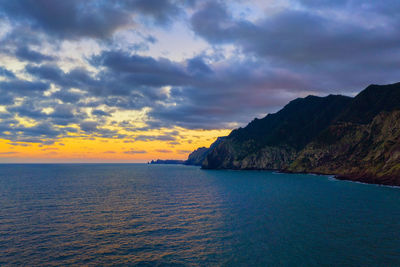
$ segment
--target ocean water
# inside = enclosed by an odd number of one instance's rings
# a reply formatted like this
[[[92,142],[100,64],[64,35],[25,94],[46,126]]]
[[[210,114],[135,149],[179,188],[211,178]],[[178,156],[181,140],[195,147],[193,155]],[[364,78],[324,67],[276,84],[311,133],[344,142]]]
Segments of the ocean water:
[[[15,265],[43,266],[88,265],[189,266],[400,266],[400,188],[361,184],[335,180],[325,176],[282,174],[264,171],[212,171],[190,166],[130,164],[77,164],[51,165],[0,165],[0,266]]]

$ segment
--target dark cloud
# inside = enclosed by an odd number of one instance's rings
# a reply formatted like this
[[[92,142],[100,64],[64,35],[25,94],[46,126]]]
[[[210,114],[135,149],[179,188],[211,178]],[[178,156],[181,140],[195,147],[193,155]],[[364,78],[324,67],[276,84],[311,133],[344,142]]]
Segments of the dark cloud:
[[[44,65],[36,66],[32,65],[28,65],[24,68],[28,73],[37,77],[38,78],[46,80],[51,81],[58,84],[64,84],[64,73],[58,66],[54,65]]]
[[[72,0],[64,1],[42,0],[26,0],[16,1],[0,0],[0,15],[7,16],[12,22],[28,25],[33,29],[38,30],[55,37],[65,39],[76,39],[84,37],[104,39],[110,37],[118,30],[128,27],[134,27],[136,22],[133,19],[138,16],[144,20],[150,19],[149,22],[153,22],[158,25],[167,25],[171,23],[173,19],[184,12],[183,7],[191,5],[193,1],[171,0],[126,0],[106,1],[86,0],[88,1]]]
[[[55,59],[53,56],[51,56],[45,55],[39,52],[28,49],[30,48],[24,47],[19,47],[16,52],[15,54],[17,58],[23,61],[25,60],[31,62],[37,63],[41,63],[43,61],[51,61]]]
[[[82,69],[76,69],[66,73],[55,65],[27,66],[26,71],[35,77],[53,83],[63,89],[52,94],[65,103],[81,100],[74,104],[81,106],[92,107],[96,110],[102,105],[129,110],[139,110],[145,107],[151,108],[148,124],[148,129],[155,128],[179,126],[192,129],[210,129],[230,127],[236,122],[244,123],[255,115],[264,114],[275,109],[289,100],[293,96],[282,94],[282,90],[294,91],[306,89],[309,84],[304,79],[281,70],[272,70],[259,62],[250,60],[242,61],[231,60],[225,62],[216,68],[207,63],[207,58],[199,55],[182,62],[175,62],[167,59],[139,56],[120,51],[106,51],[97,56],[93,57],[90,61],[94,66],[103,69],[98,75],[93,75]],[[68,90],[73,87],[78,88],[83,92],[78,94]],[[85,101],[86,97],[95,97],[95,100]],[[105,114],[93,111],[96,116]]]
[[[35,81],[17,80],[14,80],[10,81],[6,81],[0,82],[0,90],[9,91],[21,94],[30,94],[32,93],[45,91],[49,88],[50,84],[40,81]]]
[[[3,105],[10,105],[14,103],[14,97],[8,93],[7,92],[5,93],[2,92],[2,94],[0,94],[0,104]],[[5,115],[0,113],[0,117]]]
[[[96,66],[100,66],[107,67],[110,72],[111,70],[113,75],[118,75],[119,80],[129,83],[133,86],[149,86],[158,87],[166,85],[173,85],[182,84],[188,81],[188,77],[183,67],[179,64],[164,58],[157,59],[136,55],[131,55],[127,53],[119,51],[108,51],[101,54],[101,55],[93,58],[92,63]]]
[[[393,15],[392,8],[400,5],[394,1],[382,3],[357,0],[347,1],[316,1],[304,0],[299,2],[306,8],[298,9],[288,8],[281,12],[274,13],[255,21],[234,18],[230,12],[228,6],[218,1],[207,2],[191,17],[191,24],[194,31],[209,42],[216,45],[228,43],[237,46],[244,55],[258,57],[271,67],[284,69],[288,72],[300,75],[312,81],[314,89],[325,88],[329,90],[342,87],[345,91],[351,89],[360,88],[372,82],[386,83],[395,81],[400,74],[398,70],[400,43],[400,16]]]
[[[86,114],[81,112],[77,112],[77,110],[75,106],[70,104],[55,104],[51,106],[55,109],[49,114],[47,116],[52,123],[56,125],[59,125],[66,126],[70,124],[80,123],[82,120],[86,119],[87,115]]]
[[[76,103],[83,98],[83,95],[79,93],[73,92],[64,89],[53,93],[51,96],[55,98],[60,100],[65,103]]]
[[[213,43],[219,43],[230,42],[234,40],[241,33],[246,33],[247,28],[253,27],[251,23],[245,23],[241,21],[237,22],[233,20],[232,16],[228,13],[227,8],[222,2],[218,1],[207,1],[197,12],[192,15],[191,20],[191,24],[194,31],[199,35],[203,37],[209,41]]]
[[[29,136],[32,137],[32,136],[41,137],[47,137],[52,138],[57,137],[60,133],[59,129],[54,128],[51,124],[46,122],[42,122],[32,127],[22,127],[18,129],[24,130],[24,133]]]
[[[74,132],[81,136],[123,138],[118,132],[107,129],[111,115],[116,111],[143,111],[146,125],[138,127],[130,121],[112,123],[113,126],[123,127],[135,141],[165,141],[171,145],[178,144],[179,132],[168,132],[158,135],[136,135],[138,131],[179,127],[191,129],[211,129],[232,128],[276,110],[293,98],[310,94],[346,93],[351,94],[359,91],[370,83],[388,83],[398,81],[400,74],[400,17],[395,11],[400,4],[393,1],[383,3],[357,0],[322,1],[306,0],[293,1],[293,5],[252,20],[231,14],[229,2],[216,1],[184,3],[180,1],[157,0],[105,1],[63,1],[40,0],[6,1],[0,0],[1,14],[10,20],[12,29],[0,42],[0,52],[29,62],[17,76],[7,68],[0,68],[0,104],[8,107],[0,115],[2,136],[11,133],[16,141],[25,140],[50,142]],[[127,43],[128,48],[115,44],[112,35],[120,29],[142,22],[149,28],[172,24],[176,18],[189,23],[192,30],[211,45],[207,51],[200,51],[192,57],[177,61],[163,57],[144,56],[142,52],[148,50],[148,45],[157,41],[153,35],[138,33],[143,42]],[[103,50],[82,60],[91,65],[88,69],[81,67],[67,70],[40,49],[42,41],[69,39],[73,41],[83,37],[107,39],[98,42]],[[35,120],[41,128],[25,127],[9,120],[15,115]],[[188,22],[185,14],[192,14]],[[28,74],[28,80],[19,79]],[[190,5],[190,12],[183,10]]]
[[[0,124],[0,137],[14,142],[20,142],[50,144],[54,143],[54,140],[64,133],[62,129],[56,128],[50,123],[46,122],[40,122],[34,126],[28,127],[21,125],[16,122],[2,121]]]
[[[6,77],[7,78],[11,78],[11,79],[15,78],[15,74],[11,71],[3,67],[0,67],[0,76]]]
[[[111,114],[102,110],[96,109],[94,110],[92,110],[92,115],[97,116],[101,116],[99,117],[104,116],[109,116],[107,117],[111,116]]]
[[[4,14],[14,20],[18,20],[25,23],[29,23],[34,28],[40,28],[45,32],[58,37],[73,39],[83,37],[103,38],[107,37],[120,28],[131,23],[131,15],[112,1],[83,1],[75,0],[63,1],[41,0],[29,0],[15,1],[1,0],[0,5]]]
[[[15,106],[9,106],[5,109],[10,113],[19,115],[21,117],[28,117],[37,120],[39,120],[47,117],[47,114],[43,112],[41,107],[36,104],[32,101],[25,101],[19,105]]]
[[[156,0],[131,0],[125,2],[125,6],[132,10],[137,10],[139,14],[144,15],[150,16],[157,24],[165,25],[171,23],[172,19],[179,14],[182,10],[180,7],[186,2],[184,1]]]
[[[81,121],[80,126],[81,130],[87,134],[89,134],[93,137],[110,138],[115,138],[119,139],[121,138],[125,138],[126,136],[120,134],[119,135],[117,131],[107,129],[100,127],[101,125],[99,121]]]
[[[45,64],[40,66],[28,65],[25,68],[27,73],[36,77],[40,79],[48,81],[67,89],[73,87],[78,88],[82,86],[86,88],[89,86],[96,86],[97,81],[92,78],[89,72],[85,69],[81,68],[77,68],[73,69],[66,73],[60,69],[57,65],[53,64]]]
[[[295,76],[291,77],[284,72],[271,70],[256,62],[248,61],[244,62],[238,61],[227,62],[215,70],[211,65],[206,63],[206,57],[198,55],[184,62],[177,63],[163,58],[159,59],[134,55],[119,51],[107,51],[93,58],[91,62],[95,66],[105,68],[101,74],[102,94],[109,95],[104,104],[109,106],[127,109],[138,109],[142,107],[152,107],[148,124],[150,128],[170,127],[174,125],[194,129],[208,129],[230,127],[235,122],[244,122],[251,119],[248,114],[257,114],[264,113],[279,106],[289,99],[289,96],[279,96],[278,89],[304,89],[307,83]],[[119,97],[118,94],[123,94],[129,97]],[[172,89],[166,90],[166,86]]]
[[[99,121],[95,122],[87,121],[88,114],[77,106],[70,104],[60,104],[53,101],[42,96],[33,96],[19,101],[18,104],[10,105],[6,107],[7,114],[2,121],[0,119],[0,137],[17,142],[33,142],[45,144],[54,143],[58,138],[69,136],[70,133],[80,133],[76,127],[71,127],[72,124],[77,124],[81,126],[83,136],[91,134],[97,137],[111,137],[120,138],[117,132],[100,127],[105,122]],[[10,119],[16,115],[22,118],[28,118],[35,121],[37,124],[31,127],[27,127],[19,123],[19,121]],[[51,112],[45,112],[44,110],[49,107],[53,108]]]
[[[196,56],[196,57],[189,59],[187,63],[187,68],[189,72],[190,73],[195,76],[201,76],[214,73],[213,72],[212,70],[204,61],[204,59],[200,56]]]
[[[83,121],[82,123],[81,121],[80,127],[83,131],[88,132],[94,132],[99,129],[96,128],[98,127],[98,123],[94,121]]]

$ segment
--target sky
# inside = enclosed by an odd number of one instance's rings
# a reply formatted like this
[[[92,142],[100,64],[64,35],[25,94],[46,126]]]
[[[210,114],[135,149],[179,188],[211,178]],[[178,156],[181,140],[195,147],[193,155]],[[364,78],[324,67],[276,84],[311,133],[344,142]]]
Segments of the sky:
[[[234,128],[245,126],[249,121],[280,109],[291,100],[309,95],[343,94],[353,96],[370,84],[386,84],[400,81],[400,12],[400,0],[377,1],[355,0],[249,0],[216,1],[185,0],[68,0],[0,0],[0,163],[19,162],[143,162],[153,159],[184,159],[197,147],[208,146],[219,136],[225,136]]]

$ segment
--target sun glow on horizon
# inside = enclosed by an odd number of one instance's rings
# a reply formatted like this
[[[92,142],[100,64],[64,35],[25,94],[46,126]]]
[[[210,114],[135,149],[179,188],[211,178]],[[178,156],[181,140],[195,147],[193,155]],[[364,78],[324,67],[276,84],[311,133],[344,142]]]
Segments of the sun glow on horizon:
[[[154,159],[185,159],[190,152],[199,147],[208,146],[218,137],[228,135],[232,129],[245,125],[253,119],[278,110],[295,98],[312,94],[320,96],[331,94],[353,95],[372,83],[388,84],[397,81],[399,76],[397,47],[399,34],[392,11],[400,8],[400,2],[383,3],[379,1],[349,5],[346,0],[322,4],[317,1],[294,0],[204,1],[158,0],[150,1],[94,1],[54,1],[0,0],[0,162],[144,162]]]
[[[61,139],[52,144],[46,144],[23,142],[15,142],[4,139],[0,139],[0,163],[94,163],[98,162],[105,163],[144,163],[156,159],[174,159],[183,160],[187,159],[188,154],[199,147],[208,147],[217,137],[229,134],[230,130],[181,130],[177,136],[171,137],[171,141],[159,140],[151,140],[166,136],[158,133],[139,135],[142,140],[126,139],[99,138],[93,137],[74,137]]]

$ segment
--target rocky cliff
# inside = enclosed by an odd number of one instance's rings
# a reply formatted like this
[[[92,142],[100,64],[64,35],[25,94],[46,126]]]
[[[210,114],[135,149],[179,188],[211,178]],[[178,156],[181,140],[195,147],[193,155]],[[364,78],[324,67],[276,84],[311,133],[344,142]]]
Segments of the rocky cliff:
[[[186,165],[194,165],[201,166],[209,152],[213,150],[214,150],[214,148],[220,144],[220,142],[226,137],[219,137],[209,148],[203,147],[201,147],[189,154],[188,159],[183,163]]]
[[[186,165],[196,165],[201,166],[209,150],[210,149],[205,147],[201,147],[189,154],[188,158],[185,162]]]
[[[220,169],[283,169],[287,168],[301,150],[323,130],[331,124],[333,120],[337,117],[350,102],[351,98],[343,96],[333,95],[324,97],[309,96],[305,98],[301,98],[294,100],[287,105],[280,111],[274,114],[270,114],[262,119],[255,119],[244,128],[240,128],[232,131],[230,135],[217,145],[213,150],[209,152],[203,164],[203,168]]]
[[[308,172],[326,174],[333,174],[340,178],[372,183],[400,185],[400,83],[382,86],[372,85],[368,87],[354,98],[339,96],[317,97],[311,96],[294,100],[277,113],[269,115],[262,119],[253,121],[246,127],[235,130],[221,142],[209,151],[203,163],[203,168],[220,169],[270,169],[291,172]]]

